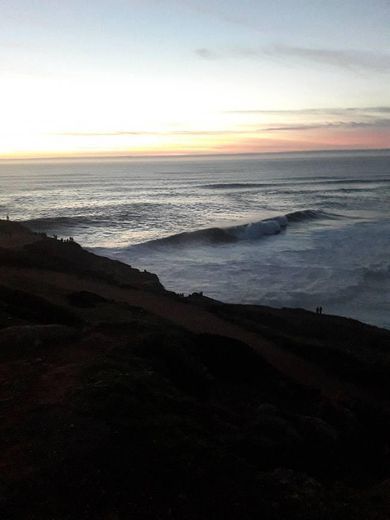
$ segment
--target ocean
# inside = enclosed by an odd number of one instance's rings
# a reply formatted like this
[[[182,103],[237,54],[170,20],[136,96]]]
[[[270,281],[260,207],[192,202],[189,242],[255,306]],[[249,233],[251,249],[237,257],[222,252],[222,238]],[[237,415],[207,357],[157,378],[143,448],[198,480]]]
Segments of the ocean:
[[[0,162],[0,217],[26,222],[32,229],[61,237],[72,236],[77,242],[95,252],[156,273],[167,289],[186,294],[196,291],[225,302],[253,303],[278,307],[323,308],[323,312],[351,317],[373,324],[390,328],[390,151],[367,151],[253,155],[242,156],[56,161]]]

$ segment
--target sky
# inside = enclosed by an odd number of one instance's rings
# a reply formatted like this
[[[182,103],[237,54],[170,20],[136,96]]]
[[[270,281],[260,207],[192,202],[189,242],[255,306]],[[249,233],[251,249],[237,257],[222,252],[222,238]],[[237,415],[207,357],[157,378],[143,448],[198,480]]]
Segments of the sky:
[[[384,0],[160,0],[0,0],[0,158],[251,153],[325,149],[390,148],[390,0]]]

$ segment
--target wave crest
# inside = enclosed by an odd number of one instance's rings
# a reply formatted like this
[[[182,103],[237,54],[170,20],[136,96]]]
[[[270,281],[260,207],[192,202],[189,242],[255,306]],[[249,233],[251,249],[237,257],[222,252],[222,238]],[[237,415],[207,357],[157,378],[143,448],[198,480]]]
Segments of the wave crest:
[[[324,212],[313,210],[301,210],[283,215],[245,224],[223,228],[215,227],[180,233],[166,237],[149,241],[139,245],[141,246],[146,245],[169,245],[176,246],[174,245],[197,243],[220,244],[232,243],[244,240],[255,240],[267,236],[280,234],[287,226],[291,222],[299,222],[316,219],[327,216]]]

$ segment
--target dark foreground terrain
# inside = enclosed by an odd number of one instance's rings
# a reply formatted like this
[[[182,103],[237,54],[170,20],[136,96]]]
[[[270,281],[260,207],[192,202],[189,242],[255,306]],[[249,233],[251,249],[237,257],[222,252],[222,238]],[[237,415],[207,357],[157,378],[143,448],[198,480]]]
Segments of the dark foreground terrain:
[[[187,520],[234,519],[381,520],[390,518],[390,333],[355,321],[298,310],[220,304],[199,295],[184,298],[165,291],[156,276],[91,254],[76,244],[36,235],[15,223],[0,221],[0,440],[0,519],[89,519],[170,519]]]

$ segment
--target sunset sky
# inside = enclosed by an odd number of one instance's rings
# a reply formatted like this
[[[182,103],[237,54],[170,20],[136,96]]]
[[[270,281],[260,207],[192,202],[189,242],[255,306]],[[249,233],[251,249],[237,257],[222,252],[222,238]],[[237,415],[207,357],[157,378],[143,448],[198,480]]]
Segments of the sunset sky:
[[[0,0],[0,158],[25,157],[267,152],[276,151],[390,147],[390,0],[209,0],[205,1],[181,0]]]

